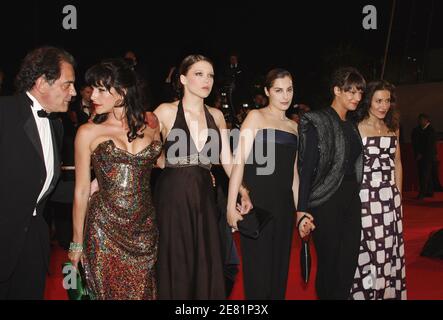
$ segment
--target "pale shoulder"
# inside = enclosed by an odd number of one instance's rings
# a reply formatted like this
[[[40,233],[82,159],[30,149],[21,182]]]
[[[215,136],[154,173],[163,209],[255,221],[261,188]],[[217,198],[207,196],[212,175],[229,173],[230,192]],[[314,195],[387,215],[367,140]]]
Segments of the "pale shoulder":
[[[75,139],[76,143],[87,144],[88,144],[94,140],[99,133],[99,128],[98,130],[99,125],[93,123],[87,122],[79,127],[77,131]]]
[[[257,110],[252,110],[250,111],[245,119],[246,122],[246,120],[251,121],[262,121],[264,118],[264,114],[262,109],[255,109]]]
[[[83,124],[78,128],[77,133],[77,135],[88,135],[93,134],[96,130],[98,125],[90,122],[88,122]]]
[[[162,115],[166,115],[169,114],[174,113],[177,111],[178,101],[177,102],[167,103],[163,103],[158,106],[154,111],[153,113],[159,117]]]
[[[222,111],[216,108],[208,106],[206,106],[211,115],[213,116],[216,121],[224,119],[224,115]]]
[[[262,119],[264,118],[263,109],[256,109],[248,112],[248,114],[246,118],[258,120],[256,119]]]
[[[255,129],[259,129],[262,127],[262,123],[264,118],[262,111],[259,109],[257,110],[250,110],[248,114],[243,122],[242,126],[242,130],[244,128]]]

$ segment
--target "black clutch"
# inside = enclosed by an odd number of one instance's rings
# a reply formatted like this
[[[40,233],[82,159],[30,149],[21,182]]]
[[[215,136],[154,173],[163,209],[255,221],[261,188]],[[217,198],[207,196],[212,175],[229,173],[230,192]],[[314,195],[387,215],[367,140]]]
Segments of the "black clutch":
[[[310,275],[311,267],[310,241],[310,235],[307,236],[301,239],[300,264],[301,270],[301,274],[302,278],[305,283],[308,283]],[[299,232],[299,227],[302,221],[306,218],[308,218],[308,216],[304,215],[299,221],[296,226],[297,232]]]
[[[300,253],[300,260],[301,272],[304,283],[308,283],[310,275],[311,267],[311,256],[310,252],[309,235],[306,240],[306,238],[302,238],[302,245]]]
[[[260,235],[263,229],[273,218],[272,213],[263,209],[256,207],[254,207],[250,212],[243,216],[243,220],[237,222],[238,229],[241,234],[245,236],[253,239],[257,239]]]

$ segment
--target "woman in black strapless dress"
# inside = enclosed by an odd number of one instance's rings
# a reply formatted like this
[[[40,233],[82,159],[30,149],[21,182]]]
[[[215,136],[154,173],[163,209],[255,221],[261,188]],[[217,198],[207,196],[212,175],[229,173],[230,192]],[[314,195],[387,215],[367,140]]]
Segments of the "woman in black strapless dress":
[[[285,299],[285,294],[288,274],[294,216],[298,199],[298,176],[296,163],[298,139],[297,132],[297,123],[285,117],[285,111],[290,107],[293,95],[293,89],[292,76],[287,70],[275,69],[269,72],[266,79],[265,92],[269,99],[269,105],[262,109],[251,111],[241,127],[239,147],[229,186],[228,209],[228,224],[237,229],[237,222],[242,220],[242,214],[236,210],[236,196],[242,179],[249,190],[254,207],[262,209],[272,213],[273,218],[264,228],[257,239],[249,238],[241,234],[245,295],[247,299]]]

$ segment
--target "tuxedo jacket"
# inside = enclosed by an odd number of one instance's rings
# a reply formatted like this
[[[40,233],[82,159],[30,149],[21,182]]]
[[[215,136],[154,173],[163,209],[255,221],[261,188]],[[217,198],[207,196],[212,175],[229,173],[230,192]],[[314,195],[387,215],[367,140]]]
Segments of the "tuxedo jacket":
[[[32,101],[25,93],[14,96],[0,97],[0,282],[8,279],[14,270],[26,239],[26,235],[33,218],[41,219],[45,203],[49,195],[53,191],[60,174],[60,156],[59,152],[63,130],[60,119],[50,119],[50,123],[54,152],[54,175],[49,188],[40,201],[36,202],[46,180],[46,171],[41,143],[35,120],[31,108]],[[41,242],[33,244],[36,250],[42,250],[42,258],[48,261],[49,253],[49,236],[46,224],[40,224],[45,226],[47,230],[39,230]],[[33,217],[34,208],[38,217]]]

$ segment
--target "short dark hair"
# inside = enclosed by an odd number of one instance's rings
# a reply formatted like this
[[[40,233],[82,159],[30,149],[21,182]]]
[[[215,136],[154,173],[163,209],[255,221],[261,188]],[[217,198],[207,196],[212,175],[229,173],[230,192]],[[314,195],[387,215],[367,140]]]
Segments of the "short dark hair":
[[[354,86],[359,90],[364,91],[366,87],[366,82],[364,78],[361,74],[356,68],[350,67],[342,67],[335,70],[332,75],[330,86],[330,92],[333,98],[335,96],[334,92],[334,88],[337,87],[344,91],[350,91]]]
[[[418,119],[421,120],[427,120],[429,121],[430,119],[428,115],[424,113],[420,113],[418,116]]]
[[[72,55],[63,49],[49,46],[43,46],[35,49],[29,52],[23,60],[19,71],[15,80],[15,85],[18,92],[21,93],[31,90],[35,84],[36,80],[41,76],[44,76],[47,82],[51,84],[61,77],[61,62],[65,62],[71,64],[74,68],[75,64],[75,61]]]

